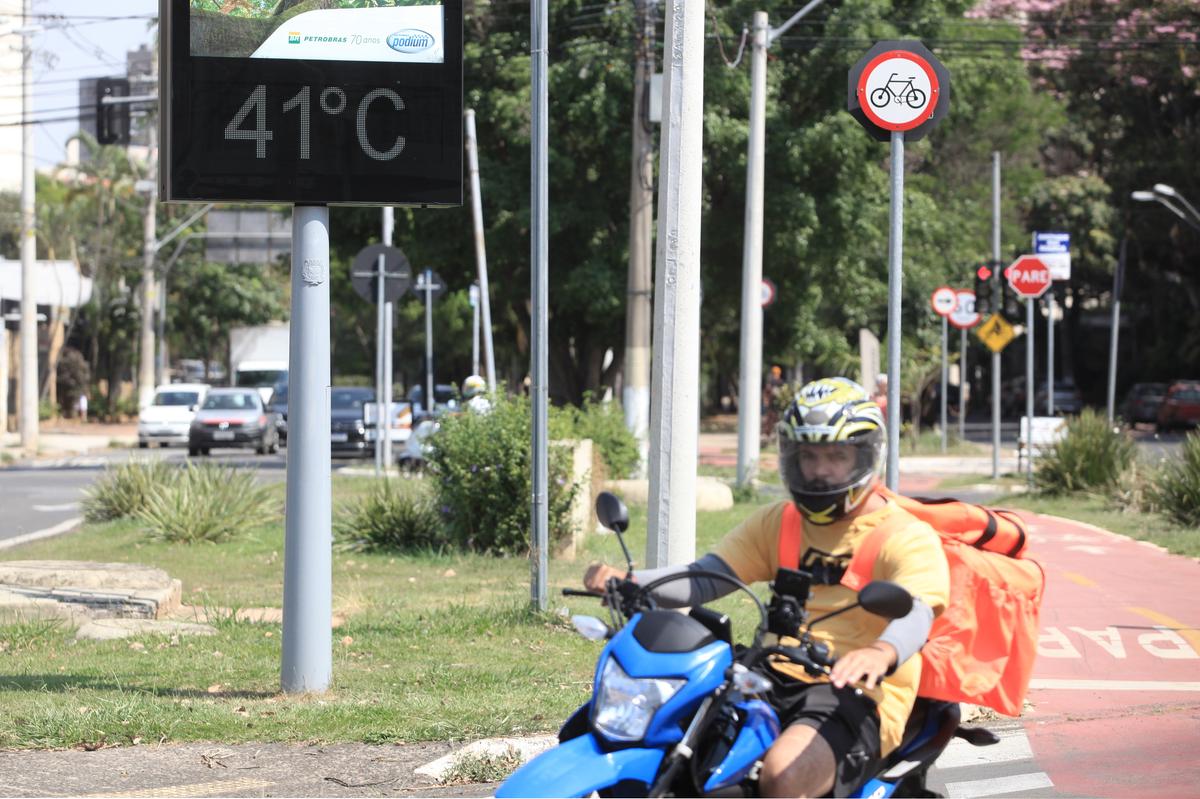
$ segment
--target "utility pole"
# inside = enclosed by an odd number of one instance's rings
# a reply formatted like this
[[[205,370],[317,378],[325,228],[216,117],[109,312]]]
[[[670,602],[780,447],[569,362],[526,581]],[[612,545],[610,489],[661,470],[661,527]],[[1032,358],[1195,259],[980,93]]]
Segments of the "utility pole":
[[[477,268],[478,296],[475,306],[477,315],[482,314],[481,320],[484,338],[484,360],[489,393],[497,390],[493,336],[490,306],[490,293],[483,222],[475,115],[474,109],[466,109],[465,114],[465,128],[472,201],[472,214]],[[479,366],[475,358],[474,374],[479,374]]]
[[[992,437],[993,441],[992,462],[992,479],[999,479],[1000,428],[1001,358],[999,352],[992,352]],[[1001,218],[1000,214],[1001,196],[1001,170],[1000,153],[996,150],[993,154],[993,187],[992,220],[993,224],[992,251],[993,265],[999,270],[1001,245]],[[994,313],[1003,313],[1001,306],[1002,291],[1000,283],[1001,277],[997,275],[992,285],[992,308]],[[1032,391],[1032,387],[1027,387],[1027,392]]]
[[[760,450],[762,379],[762,309],[761,305],[766,96],[767,92],[767,50],[773,42],[825,0],[811,0],[778,28],[770,29],[766,12],[754,12],[753,35],[744,229],[738,418],[738,448],[737,485],[748,485],[757,473]]]
[[[660,178],[654,314],[652,408],[650,441],[647,566],[651,568],[690,562],[695,556],[696,475],[699,424],[700,253],[703,137],[704,4],[693,0],[668,0],[666,7],[663,114]]]
[[[143,261],[141,281],[141,311],[138,392],[138,408],[145,407],[153,401],[155,385],[155,331],[154,318],[156,279],[155,271],[157,186],[157,125],[148,123],[147,128],[149,139],[148,156],[149,184],[143,234]]]
[[[635,0],[639,37],[635,71],[630,198],[630,231],[627,285],[626,338],[624,365],[623,404],[626,426],[638,441],[640,455],[639,472],[644,473],[648,462],[649,445],[651,326],[653,310],[653,277],[652,272],[654,143],[649,110],[649,84],[654,71],[653,45],[655,26],[652,10],[656,5],[655,0]]]
[[[383,304],[384,323],[383,328],[383,389],[380,398],[382,402],[382,412],[378,421],[376,435],[382,437],[382,469],[385,476],[392,465],[391,416],[393,373],[393,345],[394,305],[390,300]],[[382,244],[392,247],[394,235],[394,208],[386,205],[382,212]],[[384,286],[386,278],[384,271],[381,267],[379,277],[379,284]]]
[[[548,581],[549,539],[548,503],[548,408],[549,402],[548,301],[548,202],[549,139],[548,106],[548,0],[531,0],[531,253],[531,383],[530,390],[532,410],[531,473],[531,510],[533,554],[531,565],[531,599],[534,610],[545,611],[549,606]]]
[[[22,449],[29,455],[37,453],[39,440],[38,391],[38,334],[35,281],[36,236],[34,154],[33,146],[32,48],[28,32],[23,32],[22,61],[22,178],[21,201],[21,241],[20,245],[22,285],[20,307],[20,380],[19,417]],[[32,13],[32,0],[24,0],[23,13],[23,25],[28,27]]]

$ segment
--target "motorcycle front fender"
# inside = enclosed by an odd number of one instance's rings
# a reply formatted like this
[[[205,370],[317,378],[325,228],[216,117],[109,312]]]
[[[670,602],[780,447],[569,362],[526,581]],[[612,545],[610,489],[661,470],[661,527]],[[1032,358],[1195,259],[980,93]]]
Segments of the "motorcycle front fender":
[[[511,775],[496,792],[495,797],[563,797],[586,796],[596,791],[625,780],[640,781],[650,786],[656,776],[664,756],[662,749],[630,748],[606,752],[599,747],[593,734],[589,733],[569,740],[531,760]]]

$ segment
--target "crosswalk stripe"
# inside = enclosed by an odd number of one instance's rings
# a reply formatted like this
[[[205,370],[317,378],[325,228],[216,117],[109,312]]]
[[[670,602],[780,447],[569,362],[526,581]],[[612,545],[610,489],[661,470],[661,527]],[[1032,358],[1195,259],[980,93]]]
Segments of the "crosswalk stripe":
[[[949,798],[954,799],[969,799],[1030,791],[1053,787],[1053,783],[1045,772],[1036,772],[995,778],[949,783],[945,785]]]
[[[937,767],[945,769],[1020,760],[1032,760],[1033,755],[1028,739],[1022,730],[1016,733],[1007,735],[1001,733],[999,743],[987,746],[976,747],[961,739],[954,739],[935,763]]]

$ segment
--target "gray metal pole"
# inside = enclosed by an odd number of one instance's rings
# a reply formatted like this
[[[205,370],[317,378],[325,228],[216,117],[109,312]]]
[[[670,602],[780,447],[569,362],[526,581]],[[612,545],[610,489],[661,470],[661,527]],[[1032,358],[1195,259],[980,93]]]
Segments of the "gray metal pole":
[[[1028,298],[1026,313],[1027,318],[1026,345],[1027,364],[1026,373],[1026,406],[1025,411],[1028,418],[1026,438],[1026,463],[1027,481],[1031,488],[1033,484],[1032,453],[1032,433],[1034,409],[1034,393],[1033,389],[1034,377],[1034,307],[1036,302],[1035,298]]]
[[[27,122],[22,127],[21,239],[20,248],[22,284],[20,306],[21,316],[19,326],[20,365],[19,382],[19,418],[22,448],[27,455],[36,454],[39,442],[38,387],[38,334],[35,278],[36,238],[35,192],[33,124],[32,50],[28,32],[24,34],[22,56],[22,118]],[[32,0],[24,0],[23,25],[27,27],[31,23]]]
[[[154,264],[156,255],[157,165],[157,125],[148,125],[149,145],[149,180],[152,187],[148,193],[143,229],[143,256],[141,296],[141,308],[138,381],[138,408],[148,406],[153,400],[155,385],[155,330],[154,319],[156,280]]]
[[[482,211],[482,206],[478,160],[475,112],[468,108],[465,112],[466,140],[472,195],[472,214],[479,289],[479,295],[477,311],[481,311],[484,337],[484,358],[486,366],[486,377],[489,391],[495,391],[497,387],[495,369],[494,345],[490,309],[490,293]],[[479,367],[475,366],[475,373],[479,374]]]
[[[425,329],[426,339],[425,343],[426,377],[425,411],[432,414],[435,408],[436,399],[435,395],[433,361],[433,339],[432,306],[433,293],[431,289],[433,284],[432,270],[426,269],[424,274],[425,292]]]
[[[1001,424],[1000,401],[1001,379],[1001,358],[999,352],[992,353],[992,479],[999,479],[1000,430]],[[994,265],[998,266],[1000,258],[1001,240],[1000,220],[1001,190],[1000,152],[993,151],[992,254]],[[1003,309],[999,307],[1002,294],[998,281],[1003,277],[998,277],[993,286],[992,307],[994,313],[1002,313]]]
[[[625,347],[623,370],[622,402],[626,427],[637,441],[639,456],[637,477],[646,477],[649,461],[649,439],[651,415],[651,367],[653,310],[654,171],[655,145],[649,98],[651,79],[655,69],[654,43],[656,31],[655,0],[635,0],[639,30],[634,82],[631,144],[629,257],[627,269]]]
[[[948,417],[947,413],[948,371],[948,317],[942,316],[942,349],[941,382],[940,417],[941,425],[941,451],[944,455],[947,451],[947,435]]]
[[[393,333],[394,311],[393,303],[389,301],[384,305],[384,322],[383,353],[384,359],[383,382],[383,412],[377,425],[377,436],[382,431],[383,446],[382,455],[382,467],[385,474],[392,464],[391,417],[393,374]],[[383,208],[382,217],[382,243],[389,247],[393,245],[394,233],[394,208],[388,206]]]
[[[157,348],[155,382],[156,386],[168,382],[167,353],[165,341],[165,320],[167,307],[167,275],[165,271],[158,276],[158,314],[156,336],[156,344]]]
[[[293,214],[293,240],[291,290],[289,432],[287,452],[284,587],[281,687],[285,693],[325,691],[330,684],[332,667],[331,632],[332,604],[331,572],[332,520],[329,388],[330,384],[329,209],[324,206],[295,206]]]
[[[375,475],[379,478],[382,469],[386,466],[383,459],[383,445],[382,428],[384,423],[385,413],[383,404],[384,388],[385,332],[385,256],[380,254],[376,262],[376,304],[377,310],[375,391],[376,403]]]
[[[886,485],[891,491],[899,491],[899,456],[901,365],[901,332],[904,172],[904,133],[893,131],[891,137],[891,195],[888,296],[888,411],[887,425],[888,439]]]
[[[959,361],[960,371],[959,400],[959,417],[958,424],[960,441],[965,441],[966,396],[968,383],[967,344],[967,329],[960,329],[960,357]]]
[[[9,352],[8,335],[4,319],[0,315],[0,441],[8,430],[8,421],[9,411],[8,404],[9,382]]]
[[[531,250],[532,345],[531,349],[532,449],[532,480],[531,513],[534,560],[532,564],[531,597],[534,608],[544,612],[548,607],[548,559],[549,555],[548,514],[548,377],[548,169],[548,0],[531,0],[532,20],[532,101]]]
[[[479,340],[481,331],[478,289],[477,285],[471,286],[472,304],[472,374],[476,375],[480,375],[480,344]]]
[[[670,0],[665,7],[664,85],[658,206],[659,214],[656,261],[650,439],[647,566],[652,568],[690,562],[695,558],[696,494],[699,424],[700,256],[703,152],[704,4],[693,0]]]
[[[762,383],[762,338],[763,316],[761,300],[763,232],[763,186],[765,135],[766,74],[768,19],[767,12],[757,11],[753,17],[753,35],[744,229],[739,380],[737,486],[747,486],[757,475],[760,450]]]
[[[1122,292],[1127,250],[1128,235],[1122,237],[1117,268],[1114,274],[1113,285],[1111,326],[1107,394],[1107,421],[1112,424],[1115,418],[1115,395],[1120,317],[1120,296]]]
[[[1055,322],[1054,317],[1056,304],[1052,285],[1046,296],[1047,318],[1048,323],[1047,346],[1047,416],[1054,416],[1054,328]]]

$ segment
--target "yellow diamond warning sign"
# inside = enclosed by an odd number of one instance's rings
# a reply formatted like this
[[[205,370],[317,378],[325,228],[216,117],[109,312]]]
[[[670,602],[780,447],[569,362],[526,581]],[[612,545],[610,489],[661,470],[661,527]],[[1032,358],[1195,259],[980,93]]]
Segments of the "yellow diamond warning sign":
[[[1016,335],[1013,326],[1006,321],[1004,317],[999,314],[993,314],[975,332],[976,336],[995,353],[1001,352]]]

